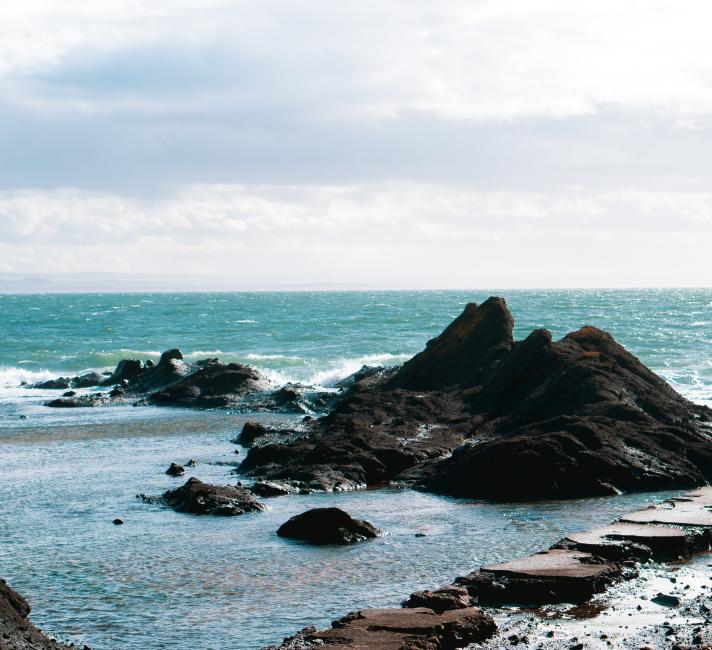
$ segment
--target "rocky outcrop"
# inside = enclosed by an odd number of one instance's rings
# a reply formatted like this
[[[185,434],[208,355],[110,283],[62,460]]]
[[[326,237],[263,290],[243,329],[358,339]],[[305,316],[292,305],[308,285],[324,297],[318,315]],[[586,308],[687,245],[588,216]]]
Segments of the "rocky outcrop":
[[[5,650],[68,650],[69,646],[60,643],[47,637],[27,619],[30,611],[30,607],[26,600],[9,586],[4,580],[0,579],[0,649]]]
[[[248,489],[242,487],[228,486],[217,486],[204,483],[193,476],[182,486],[173,490],[166,491],[161,498],[161,501],[178,512],[202,515],[234,516],[252,512],[265,511],[264,505],[260,503]]]
[[[350,544],[378,537],[381,531],[366,521],[355,519],[338,508],[332,507],[330,508],[315,508],[291,518],[278,529],[277,534],[282,537],[303,541],[313,544]]]
[[[30,388],[41,389],[45,389],[64,390],[70,388],[85,388],[99,385],[106,377],[96,372],[91,372],[83,375],[72,377],[61,377],[33,384],[29,386]]]
[[[709,424],[712,412],[683,398],[606,333],[588,325],[555,342],[548,331],[536,330],[521,342],[512,339],[513,320],[503,298],[491,298],[479,306],[472,304],[419,354],[399,368],[388,373],[368,374],[354,383],[329,415],[310,426],[308,434],[289,444],[267,444],[251,450],[243,464],[244,472],[256,478],[300,481],[310,489],[349,489],[399,480],[428,490],[458,496],[510,500],[589,496],[700,485],[712,480],[712,438]]]
[[[229,406],[242,396],[251,391],[258,390],[262,376],[253,368],[235,363],[225,364],[214,362],[200,368],[160,391],[154,393],[149,397],[149,401],[154,404],[196,407],[203,408],[212,408]]]

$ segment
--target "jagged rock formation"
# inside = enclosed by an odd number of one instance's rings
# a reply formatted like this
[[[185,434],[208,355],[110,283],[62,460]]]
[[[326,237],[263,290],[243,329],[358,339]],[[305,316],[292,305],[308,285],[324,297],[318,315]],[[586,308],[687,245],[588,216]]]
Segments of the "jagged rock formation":
[[[162,354],[157,364],[149,360],[143,363],[138,359],[125,359],[120,361],[113,372],[102,375],[94,373],[71,378],[63,377],[32,385],[28,388],[57,389],[97,387],[111,389],[107,392],[93,392],[81,395],[69,394],[47,401],[45,405],[56,408],[70,408],[104,406],[130,401],[136,404],[206,408],[242,407],[246,410],[306,414],[324,410],[337,398],[337,394],[295,384],[288,384],[276,390],[270,384],[266,377],[253,367],[237,363],[223,363],[217,358],[204,359],[192,363],[185,361],[179,349],[171,349]]]
[[[555,342],[548,331],[536,330],[521,342],[512,339],[513,320],[503,298],[491,298],[479,306],[472,304],[418,355],[391,373],[369,374],[354,383],[331,413],[313,425],[309,434],[290,444],[268,444],[251,450],[241,468],[251,476],[286,482],[303,489],[350,489],[397,479],[416,484],[427,490],[462,496],[510,500],[575,497],[701,485],[712,479],[712,439],[709,428],[710,410],[687,401],[606,333],[589,325]]]
[[[5,650],[68,650],[69,646],[60,643],[47,637],[27,619],[30,611],[30,607],[26,600],[9,586],[4,580],[0,579],[0,649]]]

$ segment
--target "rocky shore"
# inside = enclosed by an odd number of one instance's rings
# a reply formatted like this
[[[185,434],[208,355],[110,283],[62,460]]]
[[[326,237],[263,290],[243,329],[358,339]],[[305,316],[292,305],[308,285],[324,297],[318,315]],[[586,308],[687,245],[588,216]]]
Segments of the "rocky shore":
[[[5,581],[0,579],[0,649],[5,650],[67,650],[76,646],[65,645],[46,636],[27,619],[30,612],[30,607],[26,600],[9,586]]]
[[[615,647],[641,648],[646,639],[656,647],[700,647],[712,647],[712,584],[707,570],[694,589],[695,575],[691,575],[676,589],[650,594],[650,580],[656,569],[652,559],[678,563],[704,551],[709,566],[712,537],[712,488],[708,487],[665,501],[659,505],[625,515],[607,527],[571,535],[544,551],[496,565],[486,566],[439,589],[414,593],[404,601],[402,609],[360,610],[335,621],[330,629],[319,632],[309,627],[275,647],[284,650],[320,647],[325,643],[333,647],[394,648],[459,648],[475,642],[494,648],[536,645],[541,648],[585,648],[613,646],[608,622],[597,623],[597,617],[612,613],[625,590],[624,586],[616,598],[601,598],[592,605],[592,598],[626,582],[635,585],[629,592],[626,614],[633,618],[645,608],[654,608],[647,625],[639,625],[634,640],[618,639]],[[578,629],[586,629],[585,640],[562,632],[565,623],[578,616]],[[670,624],[671,612],[682,607],[686,618]],[[677,584],[677,578],[668,571],[666,588]],[[443,636],[437,637],[432,630],[443,629]],[[627,630],[632,620],[618,625]],[[555,608],[566,603],[569,609]]]

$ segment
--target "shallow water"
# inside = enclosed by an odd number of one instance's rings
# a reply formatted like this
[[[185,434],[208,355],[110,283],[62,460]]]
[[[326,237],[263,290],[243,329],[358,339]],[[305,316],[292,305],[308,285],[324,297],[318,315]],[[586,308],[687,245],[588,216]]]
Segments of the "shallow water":
[[[44,629],[96,648],[259,648],[308,624],[327,625],[334,618],[359,607],[394,605],[414,590],[443,584],[483,564],[506,559],[547,546],[569,532],[600,523],[662,495],[638,495],[599,499],[507,505],[468,502],[405,490],[385,490],[266,499],[270,511],[231,518],[196,517],[137,501],[136,493],[157,494],[184,481],[162,474],[170,462],[196,459],[200,464],[188,472],[207,481],[230,482],[229,467],[207,464],[236,460],[229,440],[241,426],[243,417],[210,412],[194,413],[173,410],[166,416],[134,419],[125,435],[88,424],[58,429],[49,439],[46,431],[9,431],[0,446],[3,465],[0,561],[3,577],[32,600],[34,621]],[[388,532],[381,539],[349,547],[313,547],[277,538],[275,531],[282,522],[309,507],[336,505]],[[111,524],[115,516],[125,520],[123,527]],[[34,443],[12,441],[27,436]]]
[[[88,409],[49,409],[41,403],[62,391],[33,391],[18,386],[21,381],[113,366],[122,356],[153,357],[161,350],[178,345],[191,358],[213,355],[251,362],[279,380],[291,379],[329,384],[366,363],[395,363],[412,355],[459,313],[467,300],[480,301],[492,292],[359,292],[355,293],[0,296],[0,504],[0,574],[32,601],[34,621],[46,630],[99,650],[120,648],[255,648],[274,642],[308,624],[325,625],[350,610],[366,606],[396,605],[413,590],[443,584],[486,563],[507,559],[550,545],[567,533],[608,522],[619,514],[666,495],[636,495],[575,501],[506,505],[467,502],[402,489],[268,499],[269,512],[224,519],[184,515],[136,500],[136,493],[157,494],[184,481],[163,474],[169,463],[195,458],[200,464],[189,473],[209,482],[235,481],[228,467],[209,462],[237,462],[230,441],[247,417],[233,413],[129,406]],[[712,390],[712,291],[665,291],[621,292],[506,292],[521,337],[537,326],[551,328],[556,338],[588,322],[608,329],[646,363],[692,399],[709,403]],[[346,548],[315,548],[279,539],[274,532],[289,517],[317,505],[337,505],[387,531],[381,539]],[[123,526],[111,525],[115,516],[126,520]]]

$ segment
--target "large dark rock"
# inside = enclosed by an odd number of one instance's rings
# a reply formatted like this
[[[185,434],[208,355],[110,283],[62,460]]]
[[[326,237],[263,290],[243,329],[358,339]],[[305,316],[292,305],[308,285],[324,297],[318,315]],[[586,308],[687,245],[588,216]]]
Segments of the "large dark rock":
[[[251,450],[241,468],[255,478],[301,482],[309,489],[347,489],[401,480],[431,491],[467,497],[516,500],[604,495],[625,491],[666,489],[695,486],[712,480],[712,446],[708,425],[712,412],[683,398],[606,333],[588,325],[555,342],[548,331],[536,330],[521,342],[512,339],[513,321],[503,298],[491,298],[479,306],[472,304],[419,354],[395,371],[354,381],[329,415],[308,426],[307,434],[290,443],[267,444]]]
[[[102,379],[99,385],[104,386],[109,386],[118,384],[124,381],[130,383],[136,380],[140,376],[143,371],[143,367],[142,362],[138,359],[124,359],[119,362],[115,370],[111,375]]]
[[[27,619],[30,611],[30,607],[26,600],[9,586],[4,580],[0,579],[0,649],[5,650],[68,650],[69,647],[47,637]]]
[[[215,362],[199,368],[194,372],[188,374],[169,386],[151,395],[149,400],[154,404],[211,408],[230,406],[247,393],[258,390],[262,377],[254,368],[236,363],[224,364]],[[160,362],[156,369],[160,369]]]
[[[354,519],[347,513],[337,508],[315,508],[293,517],[281,526],[277,532],[279,536],[308,542],[314,544],[349,544],[378,537],[380,531],[368,522],[361,520]]]
[[[260,503],[248,489],[234,486],[217,486],[204,483],[193,476],[182,486],[173,490],[166,491],[161,498],[163,502],[178,512],[205,515],[235,516],[247,513],[264,511],[265,507]]]

